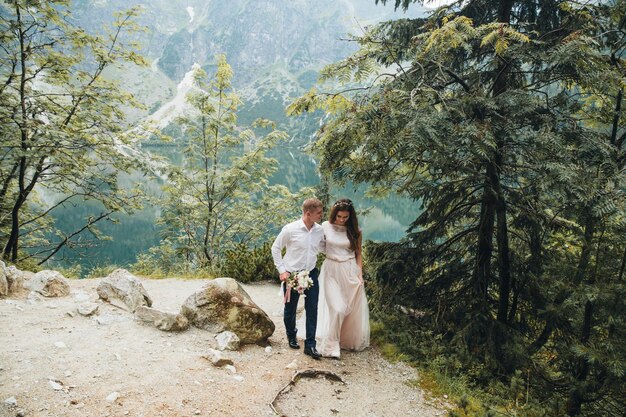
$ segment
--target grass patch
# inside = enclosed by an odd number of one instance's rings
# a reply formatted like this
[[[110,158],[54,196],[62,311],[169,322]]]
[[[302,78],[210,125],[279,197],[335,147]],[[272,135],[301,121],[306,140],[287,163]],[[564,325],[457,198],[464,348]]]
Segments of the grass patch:
[[[384,324],[378,321],[371,321],[370,326],[370,338],[372,344],[378,347],[383,357],[390,362],[395,363],[400,361],[405,362],[410,362],[410,358],[407,354],[403,353],[399,347],[389,341],[386,337],[386,332]]]

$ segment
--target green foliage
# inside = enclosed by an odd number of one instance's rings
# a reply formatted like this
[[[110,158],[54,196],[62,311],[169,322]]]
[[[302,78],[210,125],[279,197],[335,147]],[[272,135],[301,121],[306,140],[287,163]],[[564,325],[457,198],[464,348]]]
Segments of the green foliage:
[[[217,70],[212,79],[199,67],[194,74],[194,87],[186,97],[193,110],[178,121],[184,134],[185,145],[181,167],[170,167],[164,188],[163,209],[158,223],[161,227],[162,243],[151,250],[151,258],[158,260],[158,268],[166,273],[171,270],[186,271],[218,271],[229,255],[228,266],[232,266],[232,250],[259,246],[268,238],[267,234],[292,218],[300,205],[301,195],[292,193],[283,185],[270,185],[269,178],[276,170],[277,161],[267,156],[268,152],[287,137],[284,132],[276,130],[273,122],[266,120],[255,120],[248,129],[238,125],[238,108],[242,103],[231,87],[232,70],[223,55],[217,57]],[[147,262],[141,258],[142,270]]]
[[[125,109],[141,106],[115,82],[105,77],[105,69],[120,65],[146,65],[133,43],[126,43],[127,36],[141,29],[134,23],[141,9],[136,7],[115,15],[112,26],[102,33],[93,35],[69,23],[70,1],[2,1],[0,5],[0,37],[2,41],[0,52],[0,196],[0,242],[3,258],[16,262],[32,259],[41,264],[57,256],[61,249],[83,246],[85,236],[102,239],[97,224],[119,212],[131,212],[141,206],[142,191],[137,187],[121,187],[117,179],[120,174],[145,169],[145,161],[126,152],[127,146],[134,141],[136,133],[126,122]],[[97,202],[101,209],[80,219],[74,219],[71,230],[57,230],[52,227],[53,216],[63,207]]]
[[[84,278],[102,278],[106,277],[116,270],[121,267],[115,265],[102,265],[100,266],[96,266],[90,269]]]
[[[245,283],[266,280],[276,280],[277,276],[276,268],[271,255],[271,248],[272,242],[268,241],[262,245],[251,248],[244,244],[240,244],[233,248],[226,251],[223,263],[220,269],[223,276],[231,277],[239,281]]]
[[[459,1],[424,20],[389,22],[372,28],[358,39],[360,51],[322,71],[322,77],[338,80],[346,89],[324,93],[319,86],[292,103],[290,113],[325,110],[327,123],[319,130],[315,145],[323,174],[336,183],[373,183],[376,190],[393,191],[418,201],[421,206],[403,242],[368,244],[367,255],[371,276],[373,316],[390,328],[390,340],[417,361],[443,361],[447,374],[461,376],[493,393],[484,410],[462,399],[456,415],[484,415],[494,411],[520,415],[623,415],[626,409],[623,399],[626,337],[621,318],[626,316],[624,273],[626,262],[625,213],[626,114],[623,101],[626,57],[625,0],[594,3],[516,1]],[[522,401],[522,378],[527,388]],[[410,2],[396,2],[406,8]]]
[[[57,271],[61,273],[64,277],[74,279],[78,279],[82,278],[82,269],[81,265],[76,264],[68,267],[66,267],[56,268]]]

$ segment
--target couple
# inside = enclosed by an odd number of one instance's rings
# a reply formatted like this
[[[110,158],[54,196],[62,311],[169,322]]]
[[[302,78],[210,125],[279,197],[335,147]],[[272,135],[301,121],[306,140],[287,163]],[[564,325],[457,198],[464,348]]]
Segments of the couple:
[[[323,212],[323,204],[317,199],[311,198],[304,201],[302,208],[302,218],[283,227],[272,246],[272,256],[280,277],[283,282],[294,272],[306,270],[313,281],[313,286],[305,291],[306,333],[304,353],[315,359],[324,357],[340,358],[340,349],[362,350],[369,345],[369,313],[362,277],[361,235],[355,210],[350,199],[341,199],[334,203],[331,209],[329,220],[319,225]],[[297,340],[296,315],[299,293],[292,288],[284,308],[284,320],[289,346],[294,349],[300,349]],[[320,251],[326,253],[326,258],[321,268],[321,272],[316,268],[317,256]],[[318,352],[316,348],[316,336],[320,343]],[[284,256],[281,251],[286,248]],[[285,285],[284,292],[289,289]]]

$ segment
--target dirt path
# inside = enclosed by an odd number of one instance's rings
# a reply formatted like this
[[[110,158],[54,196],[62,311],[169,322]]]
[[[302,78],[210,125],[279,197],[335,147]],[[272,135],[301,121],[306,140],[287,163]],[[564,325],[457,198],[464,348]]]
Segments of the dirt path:
[[[282,320],[282,307],[277,285],[267,284],[246,285],[246,289],[256,303],[267,312],[276,324],[276,331],[270,339],[271,348],[247,344],[240,351],[226,353],[234,361],[235,371],[213,367],[203,356],[207,348],[216,346],[214,334],[194,328],[181,333],[166,333],[135,321],[130,313],[101,302],[98,315],[90,318],[70,314],[80,302],[97,300],[96,288],[100,279],[71,280],[71,295],[63,298],[23,299],[0,299],[0,416],[146,416],[275,416],[269,404],[279,390],[288,383],[296,371],[308,369],[328,370],[340,375],[347,384],[320,379],[303,379],[288,393],[279,398],[278,407],[286,416],[444,416],[444,408],[426,400],[422,391],[410,387],[407,382],[418,378],[415,370],[403,364],[391,364],[382,358],[375,348],[358,353],[343,352],[341,360],[316,361],[287,347]],[[175,312],[189,295],[204,285],[205,280],[143,280],[143,285],[153,299],[155,308]]]

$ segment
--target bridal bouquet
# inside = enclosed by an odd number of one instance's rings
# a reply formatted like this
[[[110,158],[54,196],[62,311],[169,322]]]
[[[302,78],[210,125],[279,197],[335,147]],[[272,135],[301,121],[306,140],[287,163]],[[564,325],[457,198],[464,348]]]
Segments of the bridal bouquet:
[[[309,271],[299,271],[295,272],[292,272],[285,282],[287,286],[284,297],[284,302],[286,303],[290,301],[290,295],[292,289],[296,291],[304,296],[304,291],[310,288],[314,285],[313,281],[309,275]]]
[[[293,272],[287,280],[286,282],[288,287],[290,287],[298,292],[298,293],[303,294],[304,291],[308,289],[314,285],[313,281],[309,275],[309,271],[299,271],[297,272]]]

